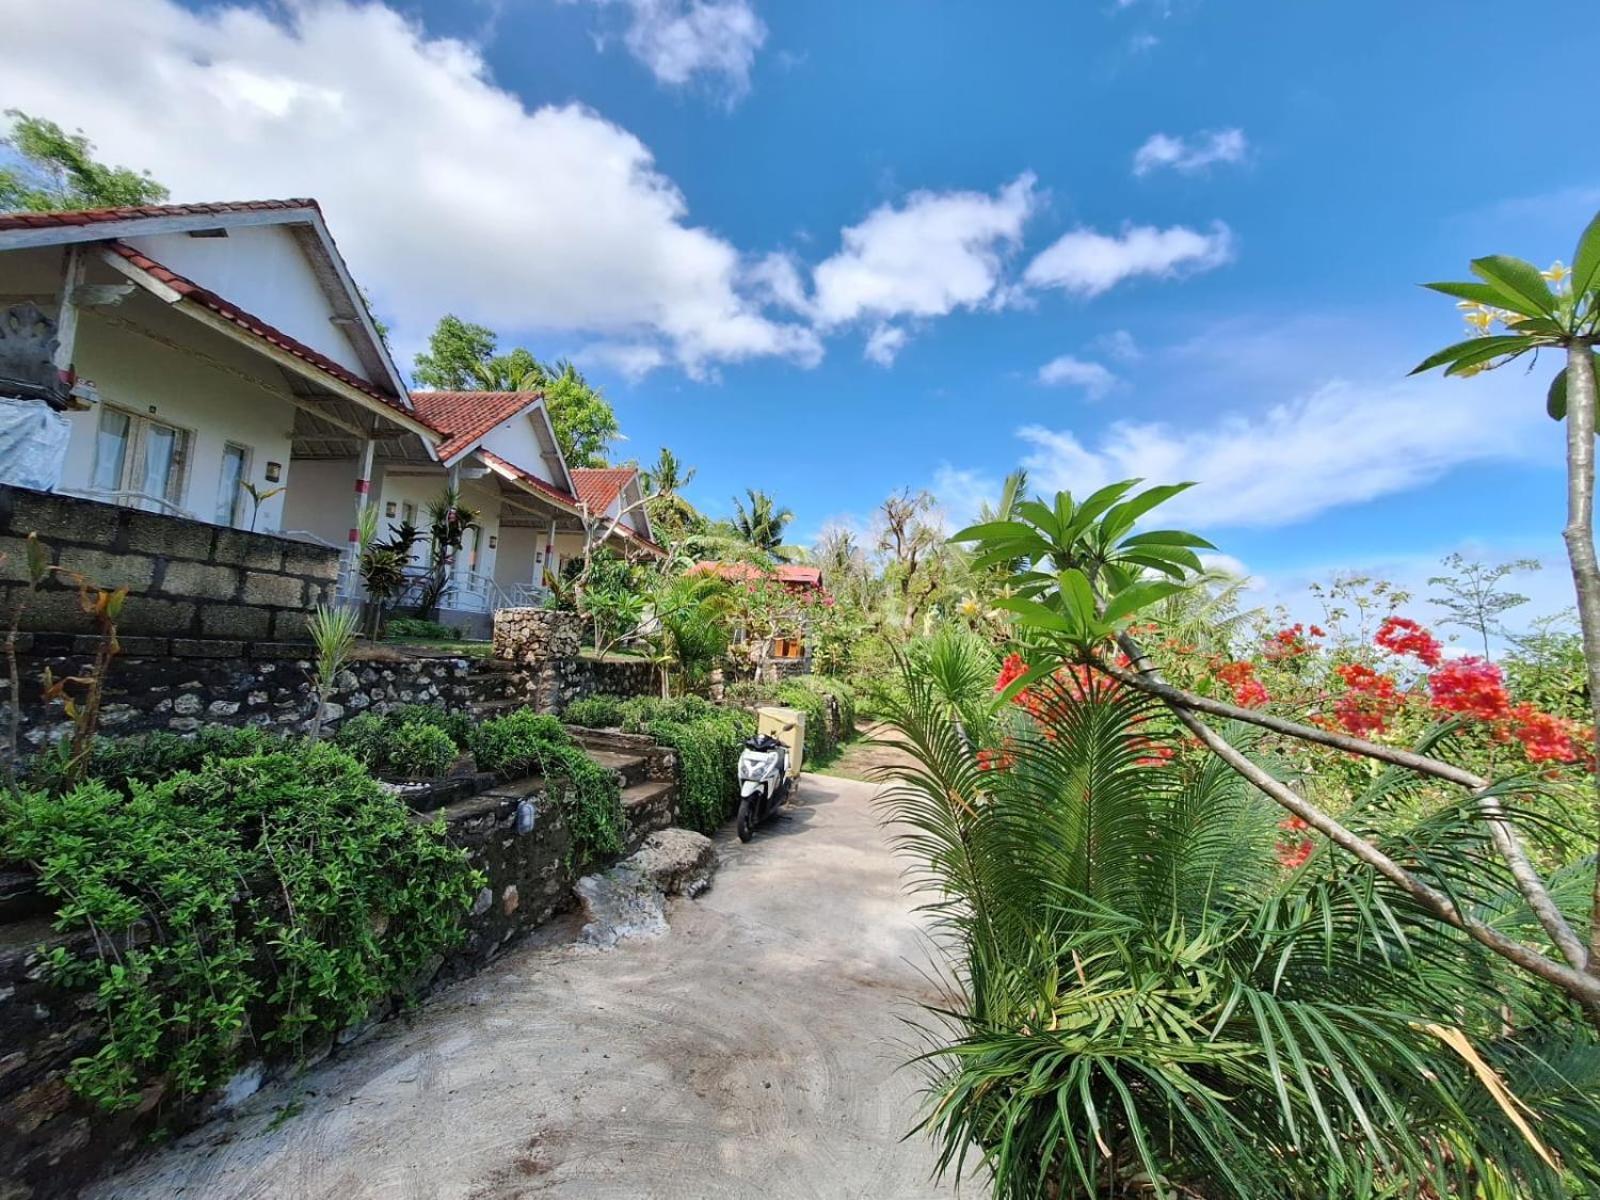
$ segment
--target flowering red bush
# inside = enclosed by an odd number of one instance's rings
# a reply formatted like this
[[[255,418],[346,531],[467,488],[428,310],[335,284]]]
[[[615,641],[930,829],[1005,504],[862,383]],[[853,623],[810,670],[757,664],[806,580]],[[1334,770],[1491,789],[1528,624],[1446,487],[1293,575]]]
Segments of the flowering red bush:
[[[1510,709],[1510,701],[1499,667],[1480,658],[1467,657],[1449,661],[1432,671],[1427,680],[1434,708],[1487,721],[1497,720],[1506,716]]]
[[[1523,703],[1510,710],[1510,734],[1523,744],[1526,756],[1532,763],[1549,762],[1568,763],[1578,761],[1580,755],[1576,739],[1580,732],[1575,726],[1559,717],[1537,710],[1531,704]]]
[[[1288,870],[1296,869],[1305,863],[1312,854],[1314,847],[1310,838],[1297,837],[1286,839],[1280,839],[1276,845],[1276,855],[1281,866]],[[1305,820],[1295,815],[1291,815],[1280,822],[1278,827],[1293,835],[1303,833],[1310,828]]]
[[[1348,689],[1335,700],[1334,719],[1346,731],[1356,736],[1367,737],[1385,731],[1393,718],[1404,705],[1404,699],[1393,677],[1359,663],[1339,665],[1336,672]]]
[[[1388,616],[1378,630],[1373,641],[1379,646],[1395,654],[1413,657],[1427,667],[1437,667],[1443,659],[1442,646],[1434,636],[1413,620],[1396,616]]]
[[[1247,660],[1222,663],[1215,669],[1214,676],[1231,690],[1235,703],[1242,707],[1259,707],[1270,701],[1271,697],[1264,685],[1256,678],[1254,664]]]
[[[1316,648],[1309,639],[1325,637],[1325,632],[1315,625],[1310,626],[1309,631],[1301,622],[1275,632],[1268,638],[1263,649],[1263,657],[1270,662],[1286,662],[1312,653]]]

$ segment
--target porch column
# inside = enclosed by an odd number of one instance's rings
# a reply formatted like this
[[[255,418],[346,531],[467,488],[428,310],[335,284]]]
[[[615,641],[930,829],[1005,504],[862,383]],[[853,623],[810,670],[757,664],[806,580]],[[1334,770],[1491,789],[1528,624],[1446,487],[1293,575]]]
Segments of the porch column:
[[[354,483],[355,505],[355,522],[350,528],[348,534],[348,581],[346,590],[353,595],[357,586],[357,567],[360,551],[360,536],[359,529],[362,514],[370,502],[370,488],[374,462],[375,440],[369,436],[362,439],[357,477]]]
[[[538,586],[545,587],[545,577],[553,579],[557,577],[559,565],[556,559],[555,549],[556,531],[556,519],[552,516],[543,557],[543,572],[539,579],[535,581]]]

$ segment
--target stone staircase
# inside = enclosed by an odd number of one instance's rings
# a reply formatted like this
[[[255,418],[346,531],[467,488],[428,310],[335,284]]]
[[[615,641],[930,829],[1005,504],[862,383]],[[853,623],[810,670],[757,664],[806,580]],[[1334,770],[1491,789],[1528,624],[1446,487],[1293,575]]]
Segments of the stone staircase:
[[[621,799],[628,833],[626,848],[630,852],[638,848],[649,834],[673,825],[676,814],[676,784],[672,774],[671,755],[666,754],[649,739],[641,736],[568,727],[570,732],[593,761],[616,774],[621,785]]]

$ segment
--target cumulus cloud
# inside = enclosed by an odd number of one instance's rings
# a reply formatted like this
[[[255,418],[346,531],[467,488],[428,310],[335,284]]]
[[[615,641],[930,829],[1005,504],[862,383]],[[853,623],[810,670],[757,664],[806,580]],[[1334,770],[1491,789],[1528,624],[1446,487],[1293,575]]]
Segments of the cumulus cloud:
[[[1170,169],[1183,173],[1197,173],[1217,164],[1235,164],[1243,162],[1248,154],[1248,141],[1242,129],[1231,128],[1199,133],[1190,138],[1159,133],[1152,135],[1135,153],[1133,160],[1133,174],[1141,177],[1157,170]]]
[[[1090,400],[1102,399],[1118,382],[1117,377],[1102,364],[1076,358],[1070,355],[1062,355],[1049,361],[1039,368],[1037,376],[1040,383],[1052,386],[1071,386],[1080,388]]]
[[[1018,433],[1032,448],[1024,459],[1033,486],[1046,493],[1065,488],[1081,495],[1115,480],[1138,477],[1164,482],[1192,480],[1199,484],[1162,508],[1164,518],[1201,527],[1287,525],[1330,509],[1425,485],[1461,464],[1524,458],[1537,428],[1535,417],[1507,419],[1518,407],[1506,393],[1515,383],[1489,377],[1468,387],[1446,380],[1414,380],[1365,386],[1336,380],[1257,414],[1228,415],[1207,425],[1120,421],[1092,440],[1069,431],[1029,425]]]
[[[631,55],[647,67],[661,83],[682,86],[701,76],[724,85],[731,100],[748,93],[755,56],[767,38],[767,28],[747,0],[591,0],[606,7],[625,7],[628,19],[622,41]]]
[[[1233,258],[1233,235],[1226,225],[1217,220],[1206,233],[1179,225],[1164,229],[1147,226],[1126,226],[1119,236],[1103,234],[1085,227],[1065,234],[1031,261],[1024,273],[1024,282],[1035,288],[1060,288],[1088,298],[1102,294],[1126,279],[1142,276],[1166,278],[1197,273],[1224,265]]]
[[[1035,176],[1025,173],[993,194],[968,191],[915,191],[901,203],[881,205],[859,223],[842,230],[840,251],[817,265],[813,273],[812,313],[823,328],[832,327],[863,318],[938,317],[960,308],[975,308],[993,300],[1001,283],[1007,254],[1019,244],[1025,223],[1036,207]]]
[[[269,10],[232,4],[193,12],[169,0],[59,0],[20,9],[7,21],[7,67],[0,75],[0,108],[17,106],[88,130],[106,159],[148,167],[182,201],[310,195],[320,199],[352,268],[396,322],[398,344],[412,347],[444,311],[506,330],[567,332],[626,347],[636,367],[654,356],[697,372],[762,355],[814,363],[822,351],[816,333],[804,323],[774,318],[744,289],[745,260],[733,245],[692,222],[685,196],[635,135],[580,104],[529,106],[496,83],[477,48],[434,36],[380,3],[308,0]]]
[[[865,344],[863,353],[868,360],[883,367],[891,366],[908,339],[908,334],[903,328],[891,325],[879,325],[870,334]]]

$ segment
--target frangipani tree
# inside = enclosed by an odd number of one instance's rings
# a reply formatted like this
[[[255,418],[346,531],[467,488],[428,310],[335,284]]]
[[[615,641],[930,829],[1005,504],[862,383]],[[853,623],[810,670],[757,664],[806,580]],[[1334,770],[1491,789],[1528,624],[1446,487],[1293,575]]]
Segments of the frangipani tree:
[[[1202,576],[1198,552],[1211,543],[1179,529],[1133,532],[1137,521],[1191,484],[1161,486],[1135,492],[1139,480],[1130,480],[1105,487],[1080,502],[1064,491],[1049,505],[1033,500],[1017,504],[1014,519],[982,523],[956,533],[952,540],[974,543],[974,569],[1014,563],[1010,596],[998,602],[1016,618],[1018,639],[1026,648],[1028,668],[1001,693],[1006,700],[1051,677],[1061,666],[1086,667],[1159,699],[1198,741],[1264,794],[1403,893],[1416,910],[1455,929],[1580,1003],[1600,1024],[1600,958],[1594,957],[1534,863],[1504,800],[1528,781],[1488,779],[1431,754],[1394,747],[1179,688],[1165,680],[1131,632],[1137,619]],[[1439,846],[1420,859],[1392,851],[1359,834],[1275,774],[1207,722],[1207,716],[1241,722],[1281,735],[1364,757],[1466,790],[1460,829],[1467,839],[1486,833],[1489,846],[1448,857]],[[1559,956],[1508,932],[1488,914],[1502,884],[1513,887]]]
[[[1558,262],[1545,272],[1523,260],[1498,254],[1470,262],[1475,281],[1430,283],[1424,286],[1458,299],[1474,336],[1445,348],[1421,362],[1412,374],[1443,367],[1447,376],[1464,376],[1499,367],[1542,349],[1561,355],[1564,363],[1547,388],[1547,412],[1566,424],[1567,516],[1563,536],[1573,576],[1593,715],[1595,748],[1600,753],[1600,563],[1594,539],[1595,452],[1597,389],[1596,343],[1600,341],[1600,218],[1598,214],[1579,238],[1570,269]],[[1591,904],[1588,943],[1579,962],[1592,975],[1600,975],[1600,874],[1597,870]],[[1600,816],[1600,778],[1597,774],[1593,802]]]

